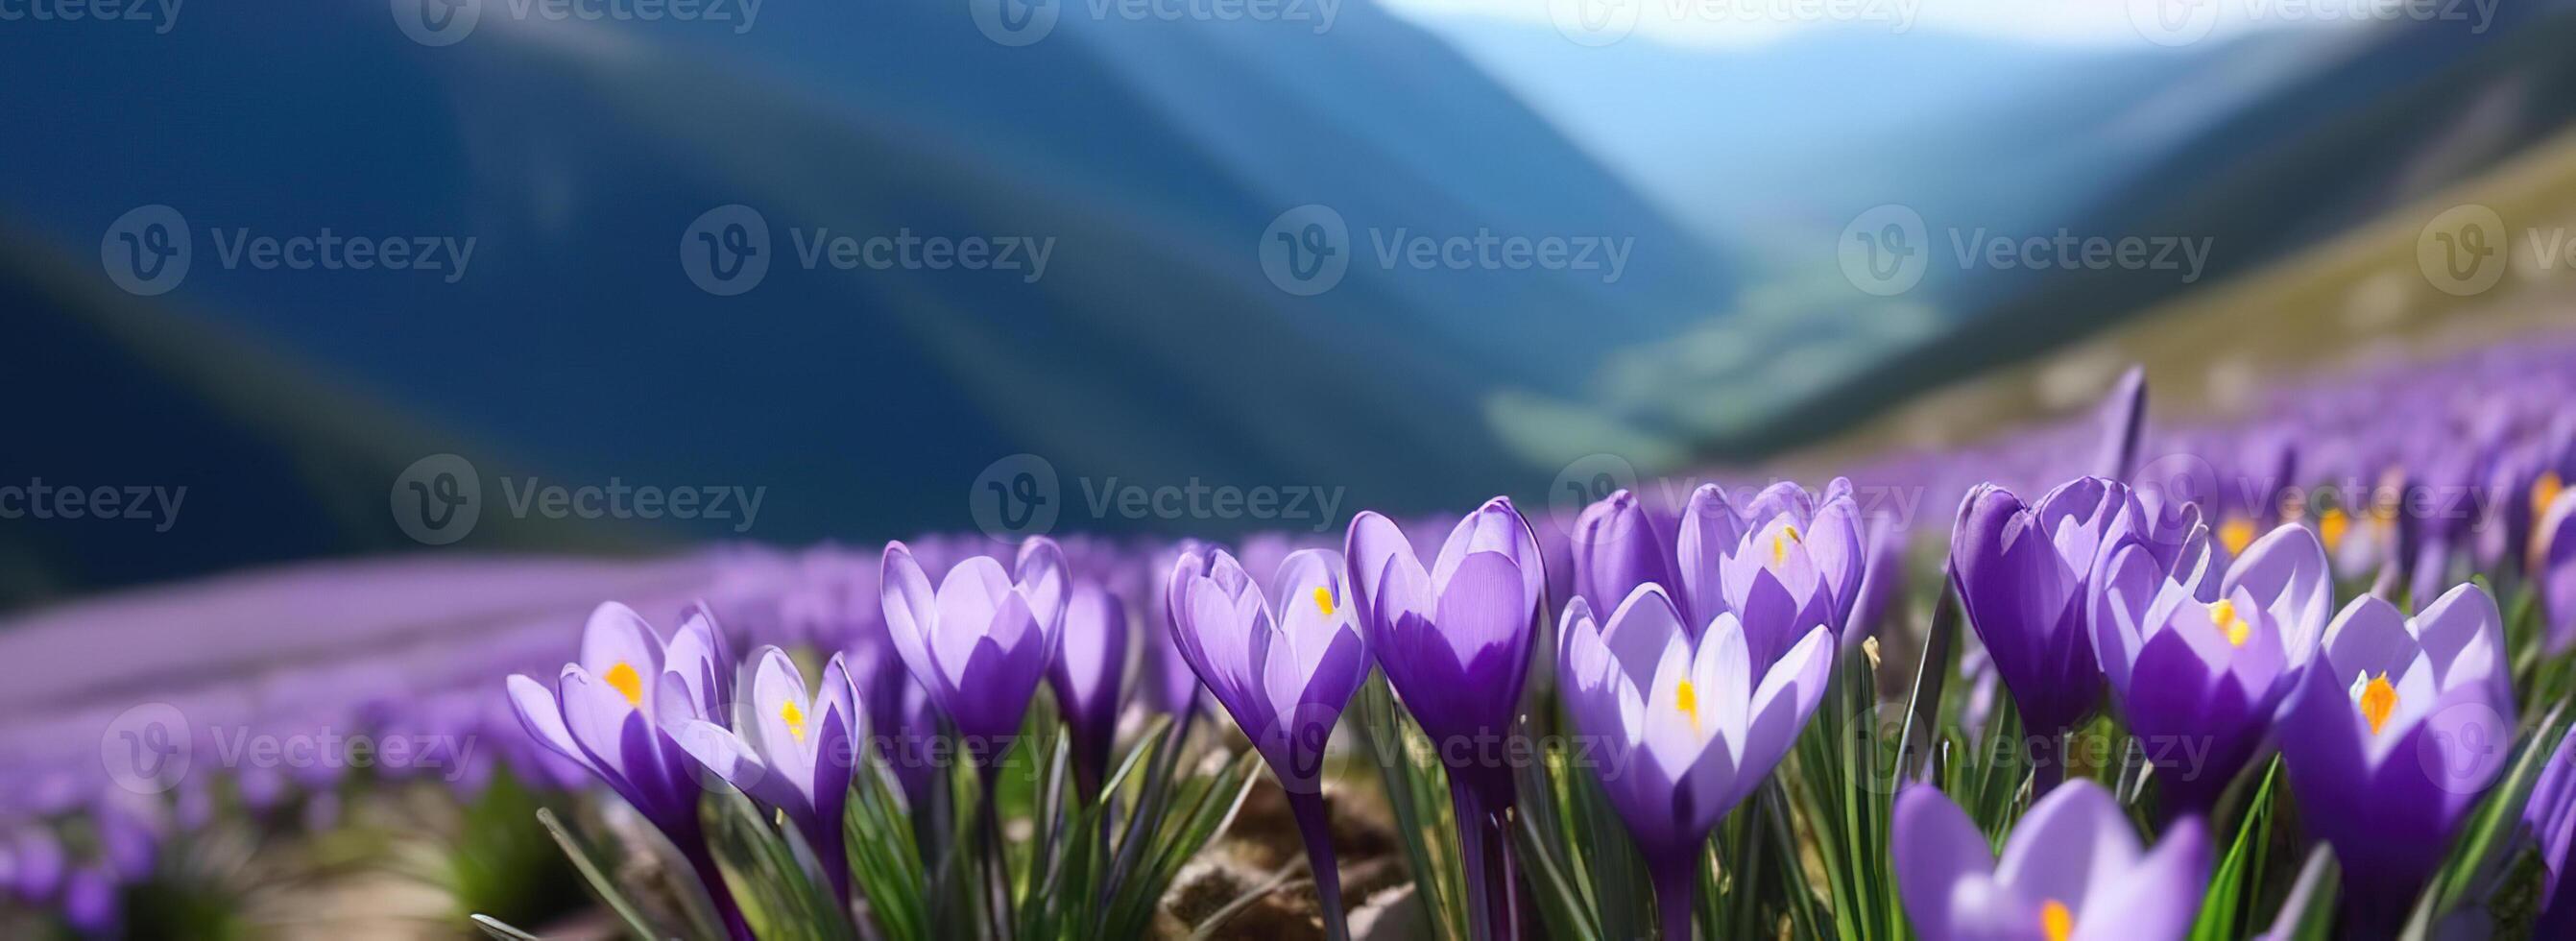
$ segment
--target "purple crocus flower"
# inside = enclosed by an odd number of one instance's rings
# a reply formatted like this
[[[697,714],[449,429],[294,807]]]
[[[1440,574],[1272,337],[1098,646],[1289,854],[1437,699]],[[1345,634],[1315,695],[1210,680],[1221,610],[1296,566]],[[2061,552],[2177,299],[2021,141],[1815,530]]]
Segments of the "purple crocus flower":
[[[784,651],[772,645],[755,653],[748,699],[734,705],[737,731],[712,721],[690,719],[681,730],[677,740],[700,764],[764,804],[779,810],[796,826],[822,867],[825,884],[846,904],[851,896],[843,831],[843,815],[858,759],[859,717],[856,708],[857,694],[843,658],[836,654],[824,669],[820,688],[810,692],[799,670]]]
[[[672,736],[690,721],[710,719],[728,700],[733,665],[713,616],[700,607],[690,609],[678,634],[667,648],[648,622],[625,605],[609,601],[596,608],[585,627],[578,661],[564,665],[554,691],[520,673],[508,677],[507,689],[520,720],[535,739],[587,768],[672,839],[694,868],[736,938],[749,938],[749,931],[705,843],[698,807],[701,790],[685,751]]]
[[[2142,846],[2134,827],[2107,791],[2089,779],[2074,779],[2036,802],[2014,828],[1998,859],[1978,826],[1936,786],[1912,784],[1898,795],[1893,811],[1892,836],[1895,873],[1905,909],[1918,935],[1926,941],[2031,939],[2035,941],[2160,941],[2185,937],[2198,914],[2209,874],[2211,850],[2205,824],[2195,815],[2170,827],[2152,851]]]
[[[1697,855],[1719,821],[1760,784],[1795,741],[1823,695],[1836,648],[1832,629],[1817,623],[1774,664],[1758,669],[1751,659],[1744,628],[1732,612],[1719,613],[1704,633],[1690,631],[1662,585],[1639,585],[1602,626],[1585,598],[1570,600],[1561,622],[1559,668],[1566,709],[1580,734],[1607,745],[1607,760],[1594,771],[1654,872],[1665,938],[1689,938]]]
[[[1877,632],[1885,621],[1892,605],[1901,610],[1908,588],[1906,565],[1907,534],[1901,524],[1889,514],[1873,515],[1866,529],[1866,563],[1841,631],[1841,644],[1846,648],[1854,647]]]
[[[1674,537],[1680,518],[1669,511],[1657,512],[1630,490],[1622,489],[1585,507],[1578,516],[1570,539],[1573,569],[1571,581],[1574,596],[1584,598],[1594,609],[1614,609],[1636,586],[1647,584],[1677,586]]]
[[[2539,602],[2546,619],[2547,652],[2554,658],[2576,644],[2576,488],[2568,488],[2554,496],[2542,516],[2534,536],[2531,568],[2539,593]]]
[[[61,908],[65,922],[78,934],[89,937],[116,937],[123,934],[122,885],[113,869],[105,866],[91,866],[74,870],[67,875],[63,886]]]
[[[1773,483],[1740,509],[1731,503],[1724,489],[1712,484],[1695,489],[1677,519],[1650,512],[1624,489],[1587,508],[1577,522],[1575,590],[1596,611],[1615,608],[1641,584],[1662,585],[1694,638],[1721,613],[1734,612],[1745,630],[1756,669],[1766,667],[1812,626],[1825,625],[1854,642],[1862,632],[1853,627],[1869,555],[1849,480],[1835,478],[1819,500],[1791,481]]]
[[[1349,528],[1345,552],[1354,607],[1387,680],[1443,758],[1459,823],[1462,857],[1468,861],[1471,923],[1478,937],[1493,937],[1492,925],[1508,924],[1515,910],[1511,851],[1504,820],[1513,800],[1513,779],[1500,748],[1512,733],[1527,675],[1547,575],[1533,532],[1507,498],[1496,497],[1456,524],[1427,572],[1404,533],[1393,521],[1372,511],[1359,513]]]
[[[2522,820],[2537,848],[2544,870],[2544,882],[2540,900],[2540,918],[2533,936],[2552,938],[2576,937],[2576,902],[2567,898],[2572,883],[2565,878],[2572,847],[2576,847],[2576,727],[2572,727],[2553,752],[2537,780]]]
[[[932,748],[939,735],[937,715],[923,686],[913,678],[898,652],[882,618],[882,602],[872,597],[865,604],[876,613],[866,617],[841,654],[857,693],[862,728],[867,729],[870,742],[903,789],[908,802],[916,812],[928,809],[932,780],[938,764]]]
[[[1294,552],[1281,563],[1268,597],[1229,553],[1214,549],[1206,561],[1187,554],[1172,569],[1169,591],[1177,618],[1174,637],[1179,650],[1262,755],[1280,781],[1301,828],[1330,936],[1347,937],[1321,782],[1326,746],[1341,713],[1370,670],[1369,649],[1353,613],[1340,553],[1311,549]]]
[[[1193,669],[1175,644],[1177,618],[1169,591],[1168,572],[1183,559],[1194,559],[1203,568],[1213,555],[1209,546],[1194,539],[1183,539],[1155,558],[1154,578],[1145,590],[1151,612],[1139,658],[1139,677],[1135,696],[1148,711],[1173,716],[1175,727],[1185,727],[1196,714],[1201,684]]]
[[[2505,660],[2500,616],[2491,598],[2475,585],[2461,585],[2443,596],[2410,621],[2384,600],[2366,595],[2345,606],[2328,631],[2320,660],[2299,684],[2279,725],[2284,764],[2309,832],[2333,845],[2343,867],[2347,909],[2360,925],[2390,930],[2404,915],[2427,878],[2438,867],[2458,823],[2493,779],[2512,743],[2514,707]]]
[[[2127,486],[2103,478],[2083,477],[2058,486],[2031,507],[2003,488],[1979,484],[1962,502],[1951,540],[1951,577],[1973,628],[1988,651],[2030,734],[2054,739],[2077,725],[2095,707],[2103,678],[2084,624],[2092,574],[2102,553],[2136,528],[2143,513]],[[2045,791],[2064,770],[2051,756],[2038,759],[2039,788]]]
[[[2147,398],[2147,387],[2143,366],[2132,365],[2121,375],[2096,413],[2103,433],[2102,452],[2095,462],[2099,473],[2110,479],[2126,479],[2130,474],[2143,433]]]
[[[1423,568],[1400,528],[1374,511],[1358,514],[1349,530],[1346,558],[1357,611],[1393,687],[1422,728],[1435,741],[1499,737],[1513,724],[1521,697],[1545,576],[1533,533],[1507,498],[1496,498],[1459,521],[1428,572]]]
[[[7,887],[22,901],[33,904],[48,901],[60,887],[67,868],[66,854],[57,835],[47,827],[31,823],[21,823],[6,848],[12,864]]]
[[[1071,735],[1073,767],[1080,792],[1096,799],[1110,760],[1119,714],[1121,685],[1128,659],[1129,625],[1125,604],[1096,579],[1076,579],[1066,606],[1061,641],[1048,676]]]
[[[960,737],[960,744],[990,773],[1019,728],[1028,705],[1057,650],[1067,597],[1065,561],[1052,540],[1035,536],[1021,545],[1015,577],[990,556],[970,556],[951,568],[935,590],[905,544],[891,541],[885,549],[882,605],[898,654]]]
[[[2167,812],[2208,812],[2230,781],[2252,760],[2270,729],[2275,712],[2317,650],[2332,610],[2332,577],[2323,546],[2311,530],[2298,524],[2279,526],[2246,549],[2221,577],[2211,570],[2206,532],[2196,522],[2180,553],[2166,559],[2140,535],[2125,536],[2104,561],[2090,619],[2094,649],[2129,727],[2158,769]]]

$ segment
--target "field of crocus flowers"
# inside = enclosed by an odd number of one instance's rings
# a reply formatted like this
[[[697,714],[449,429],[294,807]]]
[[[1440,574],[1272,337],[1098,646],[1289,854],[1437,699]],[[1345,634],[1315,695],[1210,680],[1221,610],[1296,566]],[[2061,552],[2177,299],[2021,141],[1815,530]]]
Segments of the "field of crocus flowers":
[[[120,636],[101,625],[197,618],[285,653],[248,681],[178,686],[150,702],[65,692],[63,710],[0,722],[0,936],[421,936],[843,939],[1338,938],[2222,939],[2576,937],[2576,909],[2560,880],[2576,830],[2576,487],[2576,345],[2550,338],[2277,387],[2253,417],[2221,425],[2162,424],[2134,371],[2088,416],[1962,449],[1888,455],[1828,478],[1595,481],[1573,471],[1540,499],[1496,498],[1461,515],[1399,519],[1362,508],[1341,532],[1166,542],[982,531],[791,551],[739,546],[642,564],[520,560],[320,566],[169,591],[22,624],[0,656],[42,656]],[[302,610],[344,641],[308,644],[275,610]]]

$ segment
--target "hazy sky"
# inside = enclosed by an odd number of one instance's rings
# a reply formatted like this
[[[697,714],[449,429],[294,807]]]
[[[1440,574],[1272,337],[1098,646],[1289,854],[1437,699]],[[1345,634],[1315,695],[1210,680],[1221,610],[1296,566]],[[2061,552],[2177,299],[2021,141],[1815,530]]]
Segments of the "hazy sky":
[[[1564,26],[1590,16],[1593,27],[1570,27],[1594,37],[1643,38],[1679,45],[1736,46],[1769,42],[1801,30],[1836,25],[1902,32],[1929,30],[2009,37],[2044,43],[2176,45],[2264,28],[2315,28],[2410,17],[2484,18],[2498,0],[1383,0],[1396,12],[1422,19],[1485,17]]]

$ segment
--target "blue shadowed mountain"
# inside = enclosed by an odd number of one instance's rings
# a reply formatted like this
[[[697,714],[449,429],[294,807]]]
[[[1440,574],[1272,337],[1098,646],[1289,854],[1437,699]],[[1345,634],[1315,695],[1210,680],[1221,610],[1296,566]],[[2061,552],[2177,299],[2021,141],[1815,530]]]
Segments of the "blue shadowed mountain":
[[[1612,449],[1649,465],[1759,453],[1833,432],[1909,391],[2073,337],[2181,287],[2020,272],[1948,272],[1895,300],[1858,295],[1836,267],[1836,237],[1861,208],[1904,201],[1939,226],[2212,233],[2226,248],[2212,272],[2244,270],[2494,161],[2566,122],[2565,5],[2515,10],[2517,29],[2463,36],[2435,25],[2333,34],[2259,35],[2174,53],[2041,48],[1992,40],[1822,31],[1723,55],[1629,42],[1615,58],[1565,43],[1543,24],[1432,32],[1361,0],[1333,4],[1332,22],[1133,21],[1107,0],[1056,0],[1054,25],[1025,47],[993,42],[963,2],[762,3],[748,30],[724,22],[550,22],[515,0],[482,0],[471,36],[443,48],[410,41],[380,0],[288,0],[262,5],[188,5],[167,35],[113,25],[0,31],[0,118],[21,132],[0,158],[0,292],[33,342],[0,345],[0,372],[18,400],[63,403],[18,430],[0,474],[190,485],[186,521],[134,552],[118,532],[28,524],[0,531],[9,600],[250,562],[414,548],[387,513],[390,484],[416,459],[448,450],[473,459],[488,493],[470,548],[632,547],[739,535],[784,542],[966,528],[976,474],[1004,454],[1041,454],[1059,474],[1063,529],[1244,530],[1265,520],[1133,518],[1091,503],[1100,486],[1208,483],[1337,488],[1340,510],[1453,508],[1495,492],[1535,495],[1571,456]],[[502,508],[510,483],[607,484],[764,488],[758,519],[634,522],[534,519]],[[233,253],[241,238],[323,232],[474,240],[464,274],[261,269]],[[826,263],[839,236],[1023,237],[1047,248],[1045,269],[852,270]],[[185,214],[194,264],[177,290],[145,299],[110,284],[100,244],[123,213],[154,203]],[[1591,239],[1622,247],[1616,271],[1419,267],[1402,238]],[[683,267],[693,221],[728,203],[756,211],[769,270],[747,294],[712,296]],[[1314,297],[1282,291],[1261,261],[1274,219],[1308,203],[1331,207],[1348,273]]]
[[[10,286],[54,343],[11,346],[6,370],[23,393],[103,382],[151,393],[83,401],[82,420],[36,426],[12,459],[37,474],[99,427],[121,428],[130,467],[185,467],[208,520],[241,508],[326,526],[224,527],[227,557],[250,560],[408,546],[382,509],[396,474],[426,453],[465,453],[487,478],[767,487],[754,537],[785,541],[966,526],[968,485],[991,460],[1020,451],[1044,455],[1061,474],[1068,528],[1226,527],[1226,522],[1088,517],[1084,482],[1346,487],[1345,505],[1429,506],[1516,486],[1526,467],[1487,430],[1486,397],[1499,386],[1572,394],[1573,365],[1687,322],[1734,289],[1723,261],[1439,41],[1369,5],[1347,4],[1323,36],[1300,24],[1128,22],[1070,4],[1042,42],[1013,49],[987,39],[962,4],[768,4],[742,34],[716,24],[546,22],[488,0],[466,41],[434,49],[407,40],[380,2],[189,7],[169,35],[101,30],[0,36],[10,126],[41,129],[0,155]],[[318,234],[423,234],[476,240],[462,279],[409,271],[258,270],[231,254],[241,236]],[[1044,271],[806,269],[819,239],[905,234],[1051,239]],[[1616,241],[1621,270],[1416,270],[1392,239],[1483,234]],[[178,290],[145,300],[116,291],[100,269],[99,240],[128,209],[157,202],[185,214],[195,262]],[[702,212],[733,202],[754,207],[769,233],[770,271],[751,293],[718,298],[696,288],[681,265],[682,234]],[[1320,296],[1291,296],[1265,275],[1257,246],[1282,211],[1315,202],[1346,220],[1348,275]],[[122,579],[36,530],[12,539],[51,585]],[[563,528],[502,522],[473,544],[556,544]],[[702,538],[735,534],[709,521],[632,529]]]

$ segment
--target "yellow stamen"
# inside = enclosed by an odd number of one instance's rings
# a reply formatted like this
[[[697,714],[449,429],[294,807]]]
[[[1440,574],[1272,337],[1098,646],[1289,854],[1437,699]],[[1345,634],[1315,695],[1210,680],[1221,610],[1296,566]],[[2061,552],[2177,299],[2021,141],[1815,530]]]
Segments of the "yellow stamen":
[[[1319,586],[1313,590],[1313,600],[1322,615],[1328,618],[1332,616],[1335,610],[1332,596],[1328,588]]]
[[[1787,546],[1791,542],[1802,542],[1802,538],[1795,526],[1783,526],[1784,534],[1775,534],[1771,544],[1771,552],[1775,566],[1784,564]]]
[[[2564,482],[2556,471],[2545,471],[2535,483],[2531,495],[2533,524],[2535,529],[2544,522],[2550,507],[2566,489]],[[2524,550],[2529,557],[2526,563],[2527,569],[2536,570],[2543,568],[2546,555],[2550,548],[2549,534],[2534,532]]]
[[[2357,704],[2363,716],[2367,720],[2374,735],[2379,733],[2397,705],[2398,696],[2392,684],[2387,680],[2387,673],[2383,672],[2362,682],[2357,676],[2356,685],[2359,689]]]
[[[2074,926],[2074,918],[2071,909],[2061,901],[2050,899],[2045,902],[2041,914],[2041,923],[2044,934],[2049,941],[2065,941],[2072,936]]]
[[[2241,555],[2254,539],[2256,535],[2254,525],[2251,520],[2240,517],[2230,519],[2223,524],[2219,532],[2221,542],[2231,557]]]
[[[2208,605],[2208,610],[2214,625],[2226,635],[2232,646],[2241,647],[2249,640],[2251,625],[2239,615],[2232,599],[2221,599]]]
[[[791,737],[797,742],[802,743],[807,736],[806,718],[803,712],[793,700],[782,701],[780,715]]]
[[[1687,716],[1694,734],[1701,733],[1701,719],[1697,708],[1696,693],[1694,684],[1686,680],[1679,683],[1676,693],[1676,708]]]
[[[2317,528],[2321,540],[2328,552],[2334,552],[2348,533],[2352,522],[2347,513],[2340,508],[2328,508],[2320,514]]]
[[[636,669],[626,662],[621,661],[612,665],[602,677],[605,682],[621,693],[632,707],[641,708],[643,693],[642,678]]]

